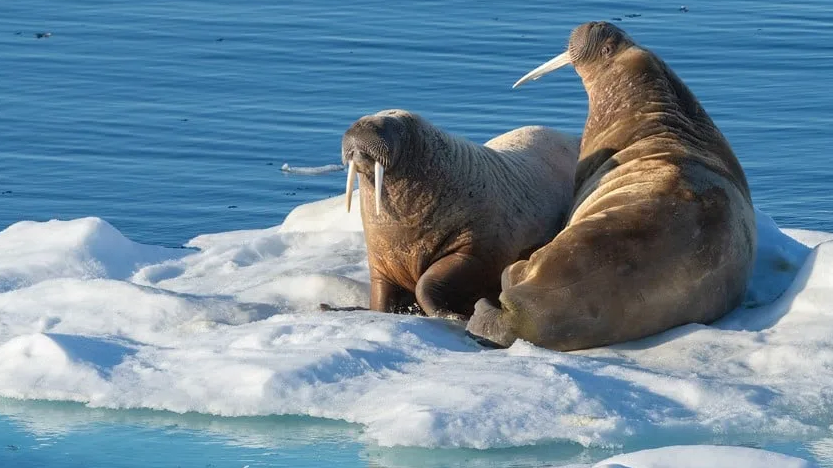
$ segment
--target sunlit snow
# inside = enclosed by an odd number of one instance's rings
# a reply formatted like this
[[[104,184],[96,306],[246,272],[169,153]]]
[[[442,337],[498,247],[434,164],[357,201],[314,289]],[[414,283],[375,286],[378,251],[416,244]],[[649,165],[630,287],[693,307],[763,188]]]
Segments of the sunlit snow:
[[[317,304],[367,305],[369,292],[366,254],[359,210],[346,214],[343,196],[297,207],[281,225],[269,229],[206,234],[191,240],[183,250],[135,244],[102,219],[17,223],[0,232],[0,396],[25,399],[72,400],[94,407],[143,408],[233,416],[283,414],[309,415],[360,423],[366,440],[385,446],[462,447],[485,448],[527,445],[563,440],[590,446],[618,447],[648,438],[667,444],[741,440],[800,440],[824,436],[833,420],[833,279],[833,234],[798,230],[781,231],[766,214],[758,212],[759,246],[755,273],[744,306],[711,326],[689,324],[643,340],[600,349],[569,353],[552,352],[520,341],[507,350],[486,350],[465,336],[463,327],[443,320],[369,312],[320,312]]]

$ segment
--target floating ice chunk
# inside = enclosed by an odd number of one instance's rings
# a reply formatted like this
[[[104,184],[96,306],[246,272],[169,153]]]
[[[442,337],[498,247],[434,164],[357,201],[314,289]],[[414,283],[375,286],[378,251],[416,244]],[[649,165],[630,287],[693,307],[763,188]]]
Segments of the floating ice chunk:
[[[330,172],[342,171],[344,170],[344,166],[340,164],[332,164],[321,166],[308,167],[298,166],[291,166],[287,163],[284,163],[281,168],[281,171],[289,173],[308,175],[318,175]]]
[[[744,447],[694,445],[690,446],[672,446],[647,450],[615,456],[597,464],[592,468],[735,468],[814,468],[815,465],[805,460],[768,451]]]

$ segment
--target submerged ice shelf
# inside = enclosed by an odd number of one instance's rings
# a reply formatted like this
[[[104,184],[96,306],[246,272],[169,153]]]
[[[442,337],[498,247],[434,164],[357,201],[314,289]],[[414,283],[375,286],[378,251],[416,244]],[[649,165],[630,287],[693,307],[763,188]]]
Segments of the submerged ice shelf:
[[[134,244],[106,222],[96,218],[15,224],[0,233],[0,397],[67,400],[105,408],[147,408],[230,416],[296,414],[343,420],[363,425],[366,440],[385,446],[460,447],[483,448],[518,446],[564,440],[590,446],[636,445],[644,437],[669,443],[728,443],[749,439],[809,439],[826,435],[833,420],[833,247],[833,234],[795,230],[781,231],[766,215],[758,212],[759,246],[755,273],[744,306],[711,326],[687,325],[641,341],[581,352],[557,353],[519,342],[507,350],[486,350],[465,337],[461,326],[442,320],[368,312],[317,312],[318,302],[340,305],[368,304],[369,289],[365,247],[358,210],[345,214],[343,196],[297,207],[279,227],[202,235],[190,241],[184,250]]]

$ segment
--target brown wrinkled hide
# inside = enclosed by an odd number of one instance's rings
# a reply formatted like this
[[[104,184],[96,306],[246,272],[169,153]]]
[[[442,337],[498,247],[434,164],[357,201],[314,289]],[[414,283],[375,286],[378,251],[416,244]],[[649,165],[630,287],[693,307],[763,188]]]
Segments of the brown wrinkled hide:
[[[344,133],[342,150],[345,164],[352,159],[357,164],[363,224],[366,238],[371,279],[371,309],[396,313],[416,302],[427,315],[463,318],[471,314],[475,300],[481,297],[497,298],[501,271],[506,266],[545,244],[564,226],[572,202],[574,176],[578,155],[578,140],[543,127],[522,127],[480,145],[445,133],[417,115],[403,110],[389,110],[359,119]],[[385,167],[381,212],[376,216],[374,198],[374,165],[377,160]]]
[[[645,337],[685,323],[710,323],[740,305],[755,257],[756,233],[754,214],[745,175],[727,141],[686,86],[656,55],[634,43],[624,33],[616,40],[592,44],[594,34],[609,38],[594,28],[619,28],[605,23],[589,23],[576,28],[571,39],[571,55],[577,36],[585,56],[572,60],[589,96],[589,109],[576,176],[576,195],[568,225],[552,242],[532,254],[529,260],[516,262],[504,271],[500,308],[480,302],[467,330],[501,346],[509,346],[517,337],[558,351],[601,346]],[[608,56],[600,48],[608,43]]]

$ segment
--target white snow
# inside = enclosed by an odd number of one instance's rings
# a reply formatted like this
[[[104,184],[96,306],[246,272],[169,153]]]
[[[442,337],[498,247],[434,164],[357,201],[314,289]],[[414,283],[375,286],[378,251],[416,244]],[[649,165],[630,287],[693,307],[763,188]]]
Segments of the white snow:
[[[0,397],[70,400],[105,408],[144,408],[231,416],[281,414],[309,415],[360,423],[366,440],[385,446],[459,447],[488,448],[571,441],[588,446],[621,447],[652,439],[665,444],[760,440],[817,440],[828,434],[833,418],[833,234],[789,229],[787,237],[768,217],[758,211],[759,249],[755,272],[745,305],[712,326],[687,325],[644,340],[600,349],[569,353],[551,352],[520,341],[507,350],[485,350],[466,337],[462,327],[442,320],[368,312],[318,312],[320,301],[343,306],[367,304],[369,292],[366,253],[358,209],[347,215],[343,196],[297,207],[282,225],[267,229],[202,235],[190,241],[186,250],[136,244],[101,219],[17,223],[0,232]],[[623,466],[661,466],[630,458],[615,462]]]

